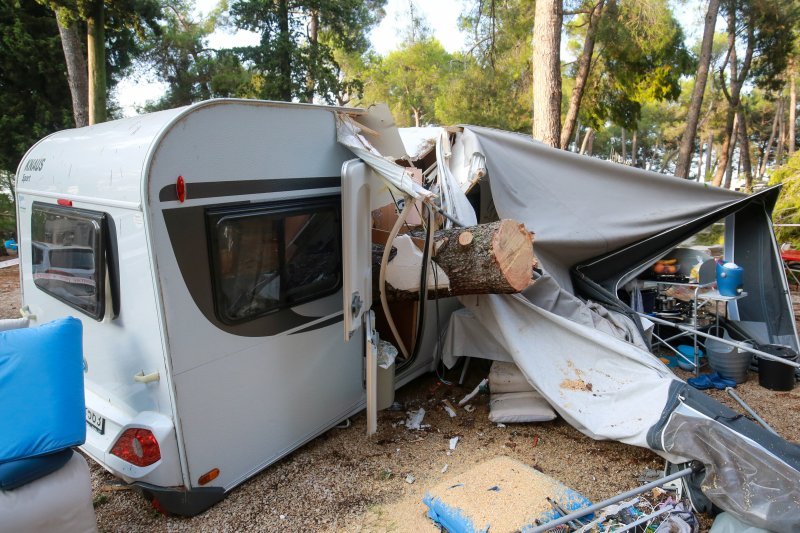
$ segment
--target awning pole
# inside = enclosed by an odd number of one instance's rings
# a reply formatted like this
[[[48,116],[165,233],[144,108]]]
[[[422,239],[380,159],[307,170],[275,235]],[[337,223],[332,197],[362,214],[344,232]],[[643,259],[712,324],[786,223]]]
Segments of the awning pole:
[[[373,311],[370,310],[365,314],[366,338],[366,353],[365,370],[367,414],[366,427],[366,432],[368,436],[375,434],[377,430],[377,348],[373,332]]]
[[[777,362],[800,369],[800,363],[794,362],[756,349],[736,341],[729,340],[702,332],[684,325],[678,324],[661,319],[642,313],[636,313],[639,315],[657,323],[669,326],[706,338],[712,339],[718,342],[738,348],[755,354],[762,358]]]
[[[561,525],[619,502],[636,495],[641,494],[669,482],[686,476],[703,467],[702,464],[696,461],[692,461],[692,466],[675,473],[646,484],[585,508],[581,508],[570,514],[548,522],[528,531],[528,533],[542,533]]]
[[[735,400],[761,425],[767,430],[773,434],[779,436],[777,432],[767,424],[767,422],[760,417],[752,408],[741,399],[731,387],[727,387],[726,392]]]

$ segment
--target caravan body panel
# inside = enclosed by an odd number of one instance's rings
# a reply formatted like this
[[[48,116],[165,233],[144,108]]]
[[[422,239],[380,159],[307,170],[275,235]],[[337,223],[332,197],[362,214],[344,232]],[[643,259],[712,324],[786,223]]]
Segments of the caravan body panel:
[[[341,163],[353,156],[336,143],[335,115],[324,108],[241,102],[210,104],[195,107],[165,132],[152,156],[149,172],[149,213],[172,368],[189,480],[194,487],[203,474],[218,467],[219,477],[207,485],[230,488],[357,410],[362,401],[363,330],[347,343],[342,338],[341,291],[235,324],[226,324],[214,285],[214,259],[210,242],[214,228],[208,212],[222,207],[237,216],[239,206],[245,214],[253,206],[269,210],[276,206],[301,209],[321,199],[328,205],[339,205]],[[183,203],[173,193],[178,175],[184,178],[187,197]],[[192,243],[191,255],[183,252],[185,243]]]
[[[187,107],[56,133],[34,146],[22,161],[18,177],[18,212],[24,302],[40,323],[68,315],[80,317],[84,325],[87,407],[104,420],[103,434],[90,428],[84,449],[108,470],[155,496],[169,511],[193,514],[216,502],[226,491],[364,407],[364,328],[355,323],[349,341],[343,338],[341,191],[341,169],[354,156],[337,143],[335,107],[239,100],[214,100]],[[98,321],[35,285],[32,264],[32,203],[57,210],[84,209],[100,213],[109,243],[93,257],[107,256],[106,275],[94,268],[85,275],[106,276],[105,310]],[[398,386],[433,368],[437,328],[444,324],[455,300],[430,303],[419,358],[398,372]],[[110,453],[116,441],[130,427],[151,430],[160,447],[161,457],[156,463],[137,468]],[[236,271],[252,278],[248,287]],[[203,475],[218,469],[214,479]]]

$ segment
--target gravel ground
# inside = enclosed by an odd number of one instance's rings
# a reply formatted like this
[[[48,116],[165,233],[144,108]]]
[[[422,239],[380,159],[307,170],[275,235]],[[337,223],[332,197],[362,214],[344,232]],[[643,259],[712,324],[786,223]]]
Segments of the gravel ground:
[[[590,440],[561,420],[540,424],[516,425],[500,428],[488,421],[488,395],[479,395],[472,403],[476,408],[471,414],[459,408],[457,417],[451,419],[441,406],[445,398],[454,404],[488,373],[488,362],[474,362],[464,387],[443,384],[433,375],[426,375],[398,391],[396,398],[408,409],[426,408],[425,430],[411,431],[399,424],[406,418],[405,412],[381,411],[377,436],[365,438],[365,414],[354,417],[350,428],[329,431],[233,490],[226,499],[196,518],[166,517],[155,511],[135,490],[130,490],[91,461],[93,493],[100,531],[414,531],[436,530],[423,518],[420,500],[426,489],[481,462],[503,454],[535,467],[596,501],[638,486],[637,478],[647,468],[660,469],[664,462],[651,451],[614,442]],[[747,382],[737,387],[738,394],[784,437],[800,443],[800,388],[790,392],[774,392],[760,387],[753,373]],[[17,317],[19,308],[18,267],[0,269],[0,318]],[[712,396],[741,413],[741,408],[723,391],[711,391]],[[456,450],[449,452],[449,438],[460,436]],[[707,531],[711,521],[704,518],[702,531]],[[677,371],[684,380],[691,374]],[[445,377],[457,379],[456,372]]]

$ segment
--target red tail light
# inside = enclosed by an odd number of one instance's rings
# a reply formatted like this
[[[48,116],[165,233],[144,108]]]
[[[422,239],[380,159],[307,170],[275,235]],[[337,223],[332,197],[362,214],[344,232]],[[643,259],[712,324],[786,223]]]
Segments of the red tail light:
[[[157,441],[150,430],[139,428],[129,428],[118,439],[112,448],[111,453],[127,462],[140,467],[148,466],[160,460],[160,449]]]

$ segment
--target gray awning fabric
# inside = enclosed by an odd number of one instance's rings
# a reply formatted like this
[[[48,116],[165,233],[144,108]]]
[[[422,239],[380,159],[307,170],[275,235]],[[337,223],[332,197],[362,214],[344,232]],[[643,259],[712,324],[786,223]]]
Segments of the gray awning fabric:
[[[588,296],[624,309],[615,292],[618,281],[641,265],[662,256],[687,237],[723,218],[726,222],[726,254],[744,267],[748,297],[739,302],[739,319],[766,324],[771,338],[797,347],[797,337],[778,250],[771,227],[770,214],[779,190],[774,188],[751,196],[550,148],[523,135],[467,126],[460,141],[485,155],[492,201],[499,217],[519,220],[536,233],[535,252],[546,272],[543,283],[517,295],[487,295],[461,299],[484,328],[463,332],[462,344],[470,344],[470,335],[486,336],[514,360],[528,380],[568,422],[588,436],[648,447],[669,459],[688,458],[702,461],[706,467],[703,489],[712,502],[750,524],[787,531],[799,531],[800,507],[796,505],[800,480],[800,453],[795,445],[774,439],[764,429],[736,421],[724,405],[691,390],[642,346],[630,341],[638,336],[600,327],[607,320],[575,296]]]
[[[487,128],[468,126],[465,133],[476,136],[484,153],[495,207],[501,217],[519,220],[536,233],[536,253],[546,269],[566,288],[570,288],[568,272],[573,266],[604,255],[681,225],[747,197],[743,194],[552,148],[523,135]]]

